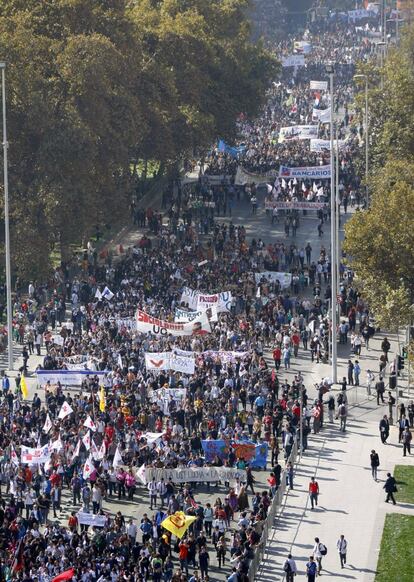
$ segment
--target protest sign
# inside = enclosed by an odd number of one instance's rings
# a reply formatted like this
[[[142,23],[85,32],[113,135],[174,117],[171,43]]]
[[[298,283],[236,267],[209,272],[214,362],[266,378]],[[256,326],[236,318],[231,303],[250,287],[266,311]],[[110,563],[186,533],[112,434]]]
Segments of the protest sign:
[[[24,446],[21,447],[21,463],[31,465],[46,463],[50,458],[51,455],[48,443],[42,447],[33,448]]]
[[[330,152],[330,140],[316,139],[311,139],[310,142],[310,151],[317,152],[321,152],[325,150]],[[338,140],[338,146],[340,149],[346,146],[346,141],[344,140]],[[336,139],[334,142],[334,148],[336,148]]]
[[[175,323],[164,321],[154,317],[139,309],[136,311],[137,330],[142,333],[151,333],[157,336],[166,336],[170,335],[177,336],[181,336],[204,335],[211,332],[211,328],[206,315],[203,315],[200,319],[187,323]]]
[[[200,318],[204,312],[200,311],[187,311],[177,308],[176,307],[174,320],[175,322],[184,323],[188,323]]]
[[[294,51],[299,54],[310,54],[312,51],[312,45],[310,42],[301,40],[303,41],[295,41],[294,44]]]
[[[318,90],[327,91],[328,87],[328,82],[326,81],[310,81],[310,89],[313,90]]]
[[[282,67],[297,67],[304,66],[305,64],[305,58],[303,54],[292,54],[281,59],[282,65]]]
[[[305,167],[294,167],[280,166],[279,173],[279,177],[282,177],[286,179],[315,179],[313,180],[329,179],[331,176],[331,165],[323,165],[325,166]]]
[[[292,279],[291,273],[279,272],[263,271],[265,272],[256,273],[254,274],[256,283],[259,283],[263,277],[269,281],[273,283],[279,281],[282,288],[286,288],[290,287]]]
[[[155,352],[153,353],[145,353],[145,365],[147,370],[170,370],[170,352]]]
[[[171,469],[162,469],[146,467],[145,470],[147,482],[149,482],[154,478],[157,483],[162,477],[166,483],[171,478],[174,483],[199,482],[232,482],[237,480],[246,481],[246,471],[235,468],[221,467],[190,467]]]
[[[273,200],[265,200],[265,209],[271,209],[276,208],[285,210],[289,209],[290,210],[294,209],[301,210],[317,210],[322,209],[327,205],[322,202],[316,202],[296,201],[288,202]]]
[[[87,376],[96,376],[101,377],[105,376],[106,372],[86,370],[37,370],[36,372],[38,384],[43,387],[48,381],[52,384],[57,384],[58,382],[65,386],[80,386]]]
[[[229,451],[229,442],[222,439],[211,439],[207,440],[202,440],[202,446],[206,462],[212,462],[216,456],[222,459],[227,458]]]
[[[85,525],[99,527],[105,527],[108,518],[104,515],[98,515],[80,511],[77,514],[77,516],[79,525]]]
[[[328,123],[330,123],[331,113],[331,108],[323,109],[313,108],[312,114],[313,120],[316,120],[323,124]]]
[[[295,125],[297,126],[283,127],[281,128],[279,134],[279,143],[283,143],[284,141],[295,140],[301,140],[314,138],[318,137],[318,125]]]
[[[244,185],[253,183],[257,185],[263,184],[267,184],[270,180],[272,183],[277,176],[277,171],[271,171],[266,173],[260,174],[249,172],[245,170],[239,166],[236,173],[235,180],[235,185]]]

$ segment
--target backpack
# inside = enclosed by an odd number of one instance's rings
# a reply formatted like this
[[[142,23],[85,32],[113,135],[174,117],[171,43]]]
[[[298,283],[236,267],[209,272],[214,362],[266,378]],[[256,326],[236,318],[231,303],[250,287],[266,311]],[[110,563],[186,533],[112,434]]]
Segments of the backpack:
[[[286,563],[284,565],[284,570],[286,573],[290,573],[291,571],[291,567],[289,562],[287,560]]]
[[[319,548],[319,550],[322,556],[328,555],[327,554],[327,548],[324,544],[320,543]]]

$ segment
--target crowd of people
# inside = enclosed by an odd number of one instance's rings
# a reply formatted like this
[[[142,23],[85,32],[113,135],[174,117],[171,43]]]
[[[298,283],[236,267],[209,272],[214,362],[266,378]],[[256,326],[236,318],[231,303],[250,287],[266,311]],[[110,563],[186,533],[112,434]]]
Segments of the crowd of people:
[[[249,571],[272,500],[280,488],[283,468],[293,489],[293,469],[288,460],[300,430],[306,449],[308,433],[322,429],[326,407],[331,421],[336,407],[344,431],[346,426],[346,385],[339,402],[325,400],[330,381],[322,379],[312,400],[300,375],[290,381],[282,375],[302,353],[309,353],[312,361],[327,361],[329,348],[328,308],[331,262],[328,249],[248,238],[245,227],[231,222],[233,205],[260,195],[255,183],[235,184],[237,168],[260,174],[280,166],[318,166],[329,162],[327,152],[309,152],[309,140],[277,142],[281,126],[312,123],[312,109],[328,107],[327,94],[316,94],[309,89],[310,80],[325,80],[323,63],[335,51],[340,97],[334,105],[341,118],[337,134],[347,145],[341,149],[340,193],[345,212],[348,200],[358,199],[360,186],[353,162],[360,128],[348,112],[356,61],[368,59],[373,47],[354,23],[316,20],[303,38],[315,48],[306,59],[307,67],[284,68],[269,97],[268,104],[259,120],[240,119],[241,142],[246,146],[239,158],[214,150],[204,162],[207,176],[189,184],[173,184],[163,200],[163,213],[131,207],[134,223],[149,231],[118,258],[96,251],[90,243],[77,273],[66,263],[57,268],[49,285],[30,284],[27,295],[15,302],[15,339],[22,345],[23,367],[13,386],[6,374],[2,382],[0,446],[2,450],[0,504],[0,578],[48,582],[63,572],[77,581],[208,581],[213,567],[227,570],[229,582],[248,582]],[[200,294],[226,294],[227,304],[215,313],[208,311],[207,333],[170,334],[178,314],[197,322],[186,288]],[[25,375],[38,355],[43,355],[40,367],[45,372],[85,371],[79,391],[68,391],[63,380],[45,380],[31,401],[25,397]],[[323,185],[305,181],[284,180],[271,185],[270,198],[282,200],[313,199]],[[342,269],[341,311],[351,326],[355,312],[368,321],[367,310],[352,284],[352,276]],[[195,369],[192,374],[149,367],[146,355],[168,353],[194,357]],[[181,469],[237,469],[239,476],[207,482],[174,478]],[[161,524],[179,512],[195,519],[181,538]],[[268,450],[265,478],[255,470],[253,457],[245,458],[252,447]],[[153,324],[152,333],[143,333],[138,326],[137,309],[147,314]],[[207,458],[206,445],[221,442],[231,445]],[[274,49],[280,56],[292,50],[293,36]],[[46,461],[31,460],[32,450],[44,451]],[[320,126],[319,138],[329,139],[329,126]],[[112,503],[125,504],[125,511],[110,512]],[[229,216],[229,222],[217,222],[216,216]],[[271,274],[288,273],[286,280]],[[70,506],[67,522],[61,515]],[[321,210],[321,225],[328,218]],[[213,176],[227,176],[217,182]]]

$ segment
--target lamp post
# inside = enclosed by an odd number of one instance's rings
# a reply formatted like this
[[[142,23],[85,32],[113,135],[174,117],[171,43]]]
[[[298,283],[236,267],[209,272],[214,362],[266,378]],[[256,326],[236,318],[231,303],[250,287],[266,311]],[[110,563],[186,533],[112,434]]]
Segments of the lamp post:
[[[354,76],[354,81],[365,80],[365,175],[366,183],[365,187],[366,191],[366,208],[368,208],[369,202],[369,188],[368,184],[369,172],[369,120],[368,97],[368,76],[363,74],[359,74]]]
[[[334,152],[334,67],[333,63],[326,64],[326,72],[329,76],[330,82],[330,104],[331,108],[330,115],[330,154],[331,176],[331,196],[330,200],[331,206],[331,305],[332,349],[331,355],[332,373],[332,380],[335,385],[337,382],[337,280],[337,265],[336,230],[336,206]]]
[[[8,146],[7,137],[6,114],[6,90],[5,75],[6,63],[0,61],[2,93],[2,110],[3,132],[3,147],[4,193],[5,236],[5,249],[6,271],[6,289],[7,311],[8,356],[8,367],[10,371],[13,370],[13,348],[12,325],[12,309],[11,286],[11,273],[10,250],[9,206],[8,179]]]

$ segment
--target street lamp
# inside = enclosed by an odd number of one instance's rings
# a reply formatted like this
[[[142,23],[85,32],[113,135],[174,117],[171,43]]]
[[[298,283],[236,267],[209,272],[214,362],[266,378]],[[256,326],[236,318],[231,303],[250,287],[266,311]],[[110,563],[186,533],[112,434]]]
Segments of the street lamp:
[[[337,280],[337,259],[336,230],[336,204],[334,160],[334,71],[334,63],[328,63],[325,68],[326,72],[329,76],[330,82],[330,154],[331,176],[331,315],[332,337],[332,352],[331,356],[332,370],[332,380],[335,385],[337,382]]]
[[[10,244],[9,211],[8,175],[8,146],[7,137],[6,114],[6,92],[5,75],[6,63],[0,61],[2,93],[2,110],[3,132],[3,143],[4,187],[4,203],[5,225],[5,248],[6,270],[6,288],[7,310],[8,355],[8,367],[10,371],[13,370],[13,358],[12,315],[11,282]]]
[[[365,81],[365,171],[366,177],[366,208],[368,208],[369,200],[369,189],[368,185],[369,167],[369,122],[368,99],[368,79],[367,75],[363,74],[358,74],[354,76],[354,81]]]

